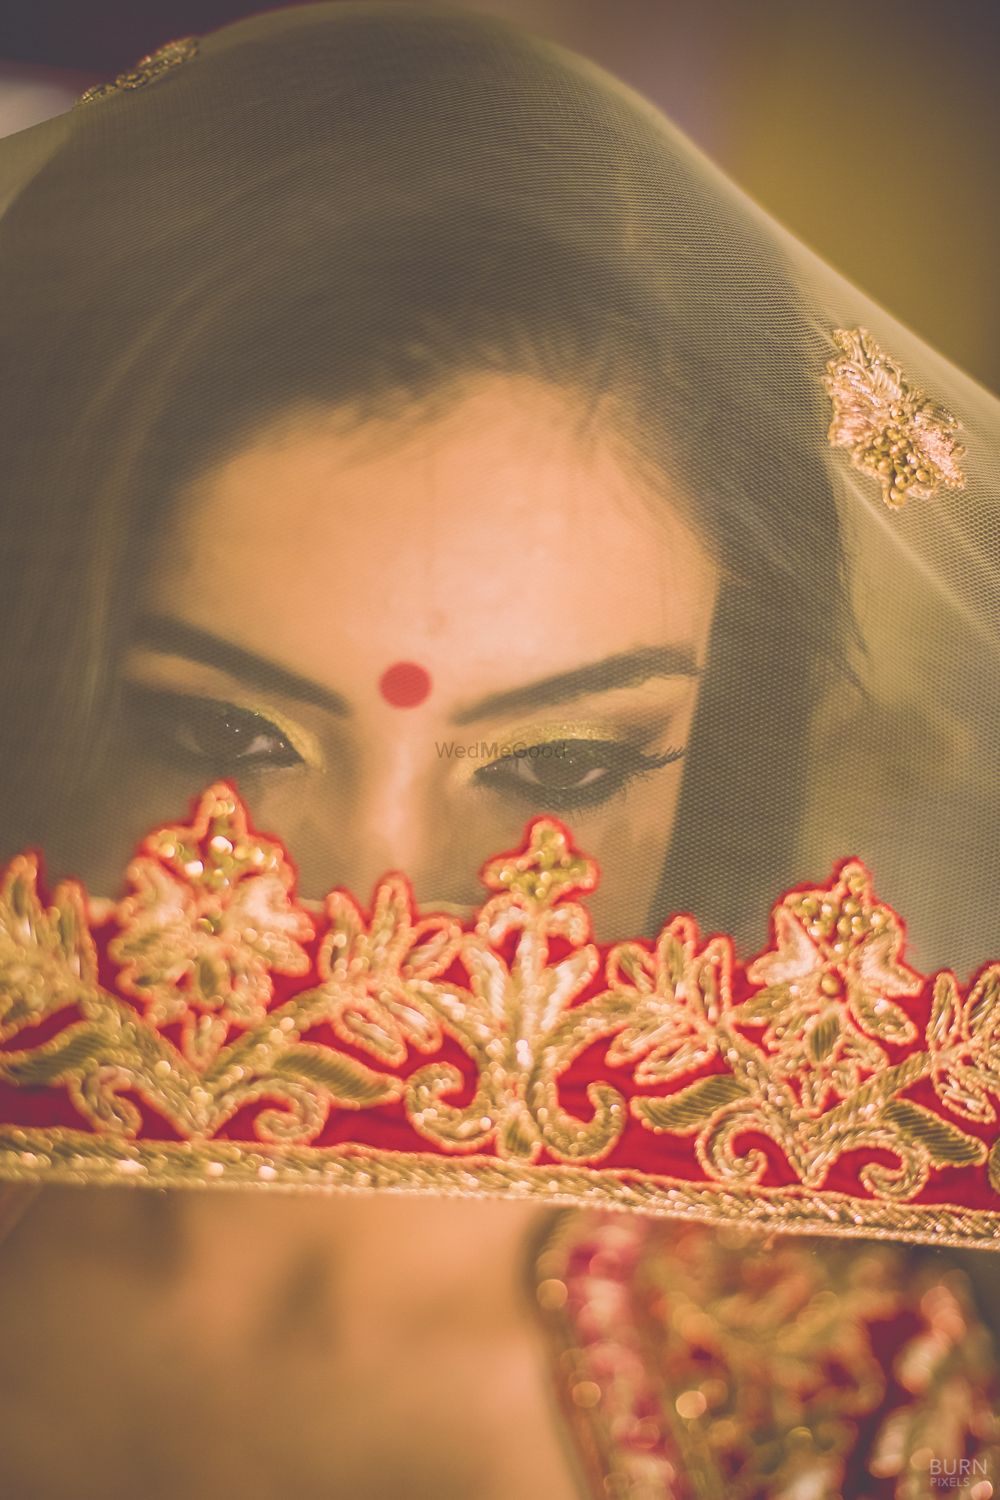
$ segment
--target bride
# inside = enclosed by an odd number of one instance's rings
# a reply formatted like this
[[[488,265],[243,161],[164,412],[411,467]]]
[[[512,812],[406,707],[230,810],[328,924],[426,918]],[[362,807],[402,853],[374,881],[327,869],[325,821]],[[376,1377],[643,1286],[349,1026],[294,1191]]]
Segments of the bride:
[[[765,947],[772,904],[855,855],[908,926],[907,964],[966,978],[995,956],[998,676],[988,523],[995,510],[996,403],[836,279],[718,176],[650,107],[586,63],[492,21],[410,7],[320,4],[273,12],[170,46],[60,119],[2,142],[11,189],[0,229],[3,370],[2,858],[42,848],[48,887],[69,876],[110,898],[145,833],[178,822],[198,792],[223,777],[291,856],[304,910],[343,887],[363,902],[386,871],[405,871],[420,909],[472,924],[489,860],[521,846],[527,820],[554,814],[601,872],[587,903],[598,943],[651,938],[680,911],[748,957]],[[0,1489],[46,1499],[81,1490],[96,1472],[106,1496],[496,1497],[932,1495],[937,1476],[960,1474],[986,1500],[997,1446],[988,1256],[972,1250],[850,1242],[738,1227],[588,1212],[587,1199],[468,1187],[410,1194],[181,1193],[74,1185],[68,1172],[34,1199],[3,1246]],[[217,1014],[176,1044],[202,1068],[227,1038]],[[878,399],[893,407],[882,450],[861,439]],[[144,1135],[171,1140],[147,1112]]]

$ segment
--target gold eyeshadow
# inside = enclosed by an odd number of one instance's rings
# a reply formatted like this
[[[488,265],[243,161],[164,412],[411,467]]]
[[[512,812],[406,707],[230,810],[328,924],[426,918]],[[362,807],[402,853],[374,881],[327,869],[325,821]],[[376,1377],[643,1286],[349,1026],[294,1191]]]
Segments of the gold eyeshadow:
[[[157,659],[144,659],[141,669],[132,669],[126,672],[125,684],[171,696],[184,697],[233,708],[253,715],[272,726],[311,769],[321,771],[326,769],[326,760],[318,735],[290,718],[268,702],[222,686],[217,689],[180,680]]]
[[[455,760],[455,774],[461,782],[471,781],[479,770],[492,762],[514,754],[516,750],[576,741],[585,741],[639,747],[665,731],[672,714],[661,713],[653,724],[649,715],[645,716],[642,727],[624,732],[621,723],[598,722],[594,720],[522,723],[500,732],[485,731],[474,737],[460,738],[456,736],[451,743],[459,749],[446,757]]]

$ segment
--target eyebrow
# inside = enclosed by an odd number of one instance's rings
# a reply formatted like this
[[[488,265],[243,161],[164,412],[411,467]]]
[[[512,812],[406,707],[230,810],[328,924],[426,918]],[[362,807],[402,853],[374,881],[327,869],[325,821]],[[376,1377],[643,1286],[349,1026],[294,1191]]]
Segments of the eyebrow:
[[[667,644],[628,651],[515,688],[490,694],[457,711],[454,723],[462,725],[493,715],[555,705],[598,693],[637,686],[655,677],[701,676],[693,646]],[[166,654],[177,655],[217,668],[250,683],[259,691],[276,693],[317,706],[339,716],[348,716],[351,707],[343,695],[256,653],[190,623],[162,615],[143,615],[137,620],[132,644]]]
[[[683,676],[696,677],[701,675],[693,646],[681,644],[664,644],[617,654],[595,663],[575,668],[522,687],[490,694],[463,708],[454,717],[455,724],[464,724],[493,715],[560,704],[598,693],[637,686],[653,678]]]
[[[192,624],[168,616],[144,615],[137,622],[132,644],[168,654],[173,654],[217,668],[240,678],[260,691],[279,694],[323,708],[342,717],[350,712],[350,706],[342,695],[294,671]]]

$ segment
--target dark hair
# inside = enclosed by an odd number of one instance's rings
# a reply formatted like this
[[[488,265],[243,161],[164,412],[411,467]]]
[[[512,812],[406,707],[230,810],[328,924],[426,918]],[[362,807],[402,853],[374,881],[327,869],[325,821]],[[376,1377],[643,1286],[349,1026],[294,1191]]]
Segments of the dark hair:
[[[825,671],[839,663],[848,629],[837,517],[820,458],[778,450],[768,437],[769,403],[817,401],[804,318],[774,242],[705,178],[653,111],[586,65],[499,23],[402,7],[335,6],[288,11],[265,44],[253,20],[207,39],[198,58],[145,88],[80,107],[77,128],[0,224],[0,277],[10,304],[1,333],[0,447],[4,453],[0,677],[5,836],[12,847],[45,839],[45,825],[85,793],[115,692],[115,663],[128,636],[133,587],[179,484],[269,416],[300,403],[346,403],[366,414],[432,396],[477,370],[530,371],[597,401],[610,393],[637,462],[681,496],[725,575],[662,899],[713,926],[737,930],[745,913],[747,865],[769,900],[788,879],[804,785],[807,730]]]

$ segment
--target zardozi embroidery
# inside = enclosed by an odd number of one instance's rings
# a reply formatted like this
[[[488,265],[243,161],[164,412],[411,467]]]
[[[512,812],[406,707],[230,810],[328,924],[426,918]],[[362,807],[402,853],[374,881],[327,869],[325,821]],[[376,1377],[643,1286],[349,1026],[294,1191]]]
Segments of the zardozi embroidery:
[[[754,1500],[764,1497],[859,1495],[931,1500],[945,1475],[961,1476],[970,1500],[989,1500],[1000,1469],[1000,1419],[995,1410],[998,1374],[988,1332],[974,1314],[970,1285],[962,1272],[887,1244],[817,1252],[814,1243],[778,1236],[765,1249],[737,1230],[660,1224],[632,1216],[569,1215],[558,1218],[533,1264],[536,1298],[553,1346],[556,1387],[586,1463],[595,1496],[626,1495],[632,1500]]]
[[[93,102],[123,91],[134,90],[156,81],[179,65],[196,57],[198,50],[198,39],[192,35],[167,42],[136,62],[133,67],[116,76],[113,81],[97,84],[87,89],[76,102],[77,106]]]
[[[280,843],[254,832],[237,793],[223,781],[205,791],[189,823],[155,829],[129,867],[122,900],[93,902],[76,882],[65,882],[45,899],[34,854],[11,860],[0,888],[0,1177],[12,1180],[293,1182],[357,1188],[401,1186],[432,1191],[538,1194],[551,1201],[641,1207],[652,1213],[829,1233],[996,1246],[1000,1217],[1000,1150],[995,1129],[1000,1088],[1000,964],[990,964],[964,986],[949,972],[925,978],[904,962],[902,924],[858,860],[844,860],[826,885],[789,892],[774,905],[769,948],[740,964],[727,937],[703,938],[690,916],[673,916],[656,941],[595,945],[583,899],[598,875],[558,820],[535,818],[520,851],[491,860],[481,873],[488,895],[473,924],[415,910],[407,881],[397,874],[380,882],[368,912],[341,890],[312,913],[295,899],[291,865]]]
[[[909,498],[932,498],[942,487],[961,490],[966,482],[960,463],[965,451],[954,436],[959,424],[951,414],[906,382],[900,369],[864,328],[850,330],[838,329],[832,335],[842,354],[828,362],[824,383],[835,410],[828,434],[831,445],[850,449],[853,466],[879,480],[884,501],[892,508],[900,508]]]

